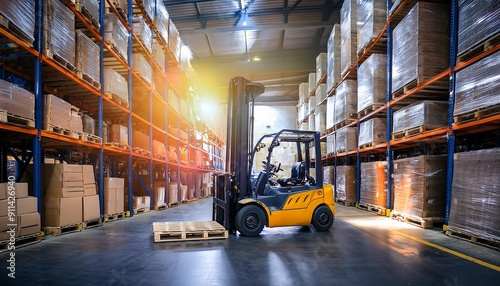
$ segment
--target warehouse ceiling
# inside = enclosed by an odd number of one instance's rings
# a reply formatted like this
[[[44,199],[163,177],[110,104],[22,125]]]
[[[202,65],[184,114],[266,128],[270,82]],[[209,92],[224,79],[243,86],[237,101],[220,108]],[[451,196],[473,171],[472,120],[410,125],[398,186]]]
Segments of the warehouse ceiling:
[[[266,92],[258,97],[257,101],[263,104],[296,104],[298,100],[298,84],[308,81],[308,74],[315,71],[315,59],[320,52],[326,52],[327,40],[334,24],[339,22],[339,10],[344,0],[172,0],[163,0],[172,19],[179,31],[182,39],[191,48],[193,55],[192,64],[205,87],[206,85],[211,96],[223,101],[227,95],[227,84],[234,76],[243,76],[250,80],[260,82],[266,86]]]

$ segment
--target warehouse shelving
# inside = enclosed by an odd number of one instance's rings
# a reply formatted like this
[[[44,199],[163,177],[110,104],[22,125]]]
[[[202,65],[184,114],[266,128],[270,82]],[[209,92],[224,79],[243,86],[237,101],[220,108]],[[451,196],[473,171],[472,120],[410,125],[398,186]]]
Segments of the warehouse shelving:
[[[100,45],[100,69],[111,66],[128,79],[129,105],[103,93],[103,89],[94,83],[85,81],[42,52],[41,40],[42,36],[41,29],[37,30],[35,45],[31,46],[4,28],[0,28],[0,35],[17,48],[8,49],[9,54],[16,54],[16,65],[11,66],[8,62],[2,63],[1,68],[32,83],[35,96],[35,128],[21,127],[5,123],[0,123],[1,132],[13,139],[28,140],[33,147],[21,151],[33,155],[33,182],[34,194],[38,199],[39,209],[41,213],[41,167],[44,149],[69,151],[76,150],[90,155],[95,161],[98,188],[101,201],[101,216],[103,212],[103,179],[106,171],[107,176],[128,176],[129,198],[133,193],[133,174],[138,172],[132,168],[134,164],[138,164],[149,173],[149,183],[140,182],[148,194],[152,195],[154,169],[162,168],[167,171],[186,172],[192,178],[213,170],[220,170],[223,159],[220,155],[223,142],[204,122],[193,123],[184,118],[177,111],[179,107],[174,107],[150,84],[131,68],[132,52],[141,52],[152,66],[155,76],[166,85],[161,89],[165,94],[169,89],[179,98],[185,97],[190,84],[187,76],[180,68],[180,64],[171,53],[166,42],[160,42],[167,59],[165,63],[158,63],[139,38],[131,30],[132,19],[145,11],[137,12],[136,5],[142,1],[128,0],[128,21],[123,18],[111,1],[107,0],[109,11],[116,14],[129,33],[128,44],[128,62],[123,58],[107,43],[103,39],[105,2],[100,0],[99,28],[75,7],[72,1],[61,0],[74,13],[78,28]],[[152,150],[152,139],[165,143],[166,147],[173,146],[180,150],[181,147],[188,149],[188,159],[185,165],[181,163],[179,151],[177,163],[164,158],[155,158],[152,153],[135,153],[132,148],[122,150],[103,143],[87,142],[47,131],[42,125],[43,93],[50,93],[68,101],[82,110],[90,113],[97,120],[99,137],[103,137],[102,121],[122,122],[128,128],[129,136],[128,141],[132,144],[132,127],[144,130],[149,137],[149,149]],[[190,165],[190,155],[194,159],[201,156],[204,163],[211,158],[217,166],[204,168]],[[198,146],[193,134],[198,130],[209,139],[210,150]],[[42,27],[42,11],[43,1],[36,2],[36,20],[38,27]],[[191,185],[199,198],[201,194],[198,186]],[[186,142],[181,137],[181,130],[187,134]],[[129,200],[129,210],[132,216],[132,200]],[[164,181],[168,187],[169,177],[165,176]],[[29,161],[17,160],[27,166]],[[156,31],[151,20],[148,24]],[[142,100],[137,100],[137,95],[142,95]],[[99,82],[104,82],[102,73]],[[165,65],[165,72],[160,66]],[[167,129],[171,126],[173,131]]]

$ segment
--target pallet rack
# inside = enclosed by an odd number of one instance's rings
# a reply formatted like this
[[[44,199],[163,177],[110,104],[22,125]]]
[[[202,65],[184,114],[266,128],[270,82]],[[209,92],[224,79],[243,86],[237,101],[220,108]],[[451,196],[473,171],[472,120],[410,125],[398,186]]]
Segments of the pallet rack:
[[[132,18],[143,16],[149,26],[156,32],[155,24],[147,17],[141,0],[127,0],[128,14],[125,19],[119,12],[111,0],[99,1],[99,16],[98,23],[75,5],[74,1],[60,0],[74,13],[77,26],[99,46],[100,60],[99,67],[101,84],[104,77],[104,67],[113,66],[127,79],[128,106],[104,93],[104,86],[88,82],[75,74],[47,55],[42,49],[43,13],[43,0],[37,0],[35,4],[35,41],[33,46],[25,42],[6,28],[0,26],[0,35],[8,45],[3,46],[7,54],[17,57],[15,66],[5,62],[0,63],[0,78],[4,78],[7,74],[21,78],[32,86],[35,97],[35,114],[34,127],[13,125],[6,122],[0,122],[2,157],[0,161],[0,174],[5,182],[9,171],[7,153],[16,159],[17,176],[16,180],[20,180],[27,168],[29,163],[33,163],[32,183],[34,196],[38,198],[38,212],[42,213],[42,167],[45,155],[52,153],[62,160],[69,161],[72,153],[77,152],[83,154],[80,163],[91,163],[94,167],[100,200],[100,212],[103,219],[104,187],[104,176],[125,177],[128,190],[128,197],[133,198],[134,180],[149,196],[153,197],[153,183],[156,179],[165,182],[166,198],[168,203],[168,194],[169,172],[176,172],[179,196],[180,198],[180,173],[187,173],[191,180],[200,182],[200,178],[204,173],[221,170],[223,163],[222,150],[224,142],[203,121],[184,118],[178,111],[180,106],[173,106],[168,102],[166,94],[171,91],[179,98],[189,99],[195,95],[186,71],[182,69],[180,63],[170,50],[166,42],[156,35],[166,56],[164,64],[157,62],[151,53],[146,49],[137,35],[132,32]],[[97,137],[104,138],[103,124],[104,120],[119,122],[127,126],[129,148],[118,149],[101,141],[86,141],[43,130],[43,109],[45,93],[53,94],[92,114],[97,117]],[[132,126],[144,130],[149,137],[149,149],[153,150],[153,139],[163,142],[168,150],[169,146],[187,149],[187,159],[182,163],[179,150],[177,161],[171,161],[166,157],[154,157],[151,152],[133,152]],[[115,14],[127,29],[128,37],[128,61],[124,60],[104,38],[104,19],[105,11]],[[132,68],[132,52],[142,53],[153,68],[155,76],[159,77],[164,84],[163,89],[165,96],[157,92],[152,84],[145,81]],[[204,197],[199,184],[189,183],[188,189],[193,190],[195,199]],[[128,199],[128,211],[133,217],[132,199]],[[192,166],[191,161],[202,161],[204,166]],[[187,134],[187,138],[181,138],[181,132]],[[138,95],[144,96],[139,102]]]
[[[386,142],[361,149],[322,157],[325,165],[333,165],[335,169],[339,164],[355,164],[357,168],[357,195],[359,204],[361,172],[360,174],[362,156],[366,156],[369,162],[373,156],[376,160],[383,159],[387,160],[388,165],[387,196],[387,210],[392,209],[392,171],[391,167],[395,156],[395,152],[400,152],[406,148],[415,147],[425,151],[429,143],[445,148],[448,155],[447,162],[446,193],[445,220],[444,229],[446,230],[450,213],[454,155],[456,148],[456,136],[463,138],[471,134],[476,135],[481,132],[496,131],[496,146],[500,147],[500,131],[498,127],[500,123],[500,114],[494,115],[457,125],[454,121],[453,113],[455,101],[456,72],[500,50],[500,44],[496,43],[489,48],[456,65],[458,40],[458,0],[450,0],[450,66],[435,76],[415,86],[404,91],[400,96],[393,98],[393,92],[391,83],[392,73],[392,55],[393,29],[408,12],[416,1],[412,0],[401,0],[398,6],[392,7],[392,0],[387,0],[387,6],[388,16],[386,24],[374,39],[358,55],[356,63],[350,66],[349,70],[331,90],[327,92],[327,97],[319,104],[325,104],[329,97],[334,96],[337,87],[345,80],[356,76],[356,72],[360,65],[376,50],[380,50],[382,40],[386,39],[387,47],[387,58],[386,103],[370,112],[365,114],[346,126],[359,128],[360,123],[376,116],[386,114],[387,126]],[[392,121],[393,107],[418,93],[442,81],[447,81],[449,86],[447,126],[421,132],[417,135],[395,141],[392,137]],[[323,76],[305,100],[306,103],[314,94],[319,85],[326,82],[326,76]],[[337,134],[334,130],[322,136],[323,141],[328,136]],[[314,111],[313,109],[298,125],[306,121]],[[334,172],[334,185],[336,185],[336,172]]]

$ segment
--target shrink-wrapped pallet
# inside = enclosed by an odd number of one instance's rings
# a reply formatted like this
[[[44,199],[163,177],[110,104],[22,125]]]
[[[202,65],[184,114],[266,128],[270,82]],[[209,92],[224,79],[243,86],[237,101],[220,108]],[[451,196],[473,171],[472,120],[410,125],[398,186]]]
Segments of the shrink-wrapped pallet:
[[[147,82],[147,83],[152,84],[152,69],[149,63],[143,55],[139,53],[134,53],[133,56],[132,69],[143,79]]]
[[[336,171],[336,186],[335,190],[336,194],[336,199],[347,203],[353,203],[357,202],[356,182],[356,166],[340,165],[342,166],[337,166]]]
[[[341,56],[340,45],[341,41],[340,28],[340,24],[335,24],[329,37],[327,44],[327,81],[326,86],[327,92],[331,91],[338,82],[340,82],[341,74],[340,70],[341,60]]]
[[[169,39],[168,43],[170,51],[177,61],[179,61],[181,46],[181,42],[180,35],[173,21],[170,18],[168,28],[169,32],[168,35]]]
[[[308,126],[308,130],[312,131],[316,130],[315,123],[315,114],[314,112],[310,114],[307,120]]]
[[[308,109],[310,113],[314,114],[314,112],[316,108],[316,97],[314,92],[313,95],[314,96],[309,97],[308,104],[307,102],[308,106]]]
[[[88,77],[92,80],[96,82],[100,82],[100,53],[99,46],[95,43],[82,32],[82,30],[76,30],[76,68],[77,72],[81,73],[83,78]]]
[[[326,111],[326,130],[330,130],[334,127],[335,113],[335,97],[337,96],[332,96],[327,98]]]
[[[128,145],[128,128],[119,124],[112,124],[109,129],[110,129],[110,135],[109,142],[112,142],[125,145]]]
[[[146,13],[146,14],[151,20],[155,20],[155,7],[158,9],[160,9],[160,7],[164,6],[162,1],[154,0],[142,0],[141,2],[145,9]],[[125,5],[127,2],[127,0],[120,0],[125,2],[124,3]]]
[[[153,55],[154,59],[163,72],[164,70],[165,72],[166,60],[165,52],[163,49],[160,43],[155,39],[153,41]]]
[[[334,166],[325,166],[323,169],[323,179],[325,184],[329,184],[333,185],[334,183]]]
[[[0,79],[0,110],[4,110],[9,114],[33,120],[34,118],[34,95],[30,92],[14,85],[9,82]]]
[[[87,11],[94,21],[92,22],[97,23],[98,26],[99,24],[99,0],[76,0],[77,3],[85,10]]]
[[[326,75],[327,54],[328,53],[320,53],[316,58],[316,76],[315,74],[316,80],[313,86],[316,86],[320,81],[324,75]]]
[[[392,92],[397,91],[414,80],[418,80],[417,84],[421,84],[426,80],[442,72],[449,67],[449,7],[445,5],[421,2],[418,2],[409,12],[399,24],[393,30],[392,80]]]
[[[60,128],[66,130],[70,130],[71,126],[71,112],[72,106],[71,104],[56,96],[51,94],[45,94],[44,115],[44,125],[54,127]]]
[[[357,0],[345,0],[342,6],[340,11],[341,35],[341,75],[345,75],[348,71],[352,65],[356,63],[357,55],[357,17],[358,19],[357,10]]]
[[[125,27],[119,19],[117,15],[113,13],[108,13],[105,15],[104,34],[104,41],[110,45],[112,49],[114,49],[126,60],[128,59],[127,55],[128,39],[128,33]]]
[[[331,134],[327,136],[326,140],[327,144],[326,149],[327,155],[330,155],[335,153],[335,134]]]
[[[97,135],[96,133],[95,126],[95,120],[91,117],[89,115],[83,114],[81,115],[83,127],[83,132],[88,134]]]
[[[118,12],[124,19],[125,20],[127,19],[128,11],[128,0],[106,0],[104,2],[106,10],[110,10],[111,5],[113,5]],[[149,0],[150,1],[148,2],[153,2],[153,6],[155,0]],[[142,2],[144,2],[149,1],[147,0],[146,0]],[[147,12],[147,7],[146,10]]]
[[[493,54],[478,61],[460,70],[456,74],[456,80],[454,116],[465,114],[491,107],[500,105],[500,81],[499,77],[500,63],[500,51],[498,51]]]
[[[149,136],[143,132],[138,130],[132,130],[132,146],[133,148],[137,147],[147,151],[150,151],[150,143]]]
[[[309,94],[309,83],[300,83],[299,86],[299,105],[303,103],[308,96]]]
[[[357,52],[359,53],[364,48],[373,40],[377,37],[379,33],[383,28],[386,22],[387,9],[387,5],[386,1],[374,0],[357,0],[358,11],[357,20],[359,23],[357,29]]]
[[[386,70],[387,62],[387,56],[383,54],[372,54],[359,66],[357,73],[357,112],[359,113],[372,106],[378,107],[386,103],[386,82],[387,74]]]
[[[500,1],[466,0],[459,0],[458,5],[458,56],[477,46],[490,38],[495,36],[500,33],[500,6]]]
[[[42,48],[48,56],[57,59],[62,59],[65,63],[71,66],[67,68],[74,68],[75,64],[75,14],[61,2],[58,0],[48,0],[44,1],[43,22],[44,20],[43,38],[43,46]]]
[[[374,143],[372,144],[377,144],[386,142],[386,118],[372,118],[360,123],[359,132],[358,146],[361,147],[364,145]]]
[[[165,199],[165,195],[166,191],[164,186],[160,187],[157,186],[153,188],[153,207],[161,207],[165,205],[166,203]]]
[[[377,161],[375,162],[361,162],[361,169],[360,196],[359,201],[361,205],[370,205],[377,206],[385,208],[387,204],[387,161]]]
[[[305,98],[313,91],[316,86],[316,73],[309,73],[308,80],[308,90]]]
[[[35,1],[29,0],[19,0],[17,1],[0,1],[0,14],[4,17],[9,21],[9,25],[13,25],[23,33],[26,39],[29,44],[33,44],[34,40],[35,26]]]
[[[336,91],[335,100],[335,108],[334,115],[335,113],[334,125],[344,122],[348,120],[357,118],[357,84],[355,80],[344,80],[338,87]]]
[[[426,100],[424,101],[420,101],[403,108],[393,113],[393,133],[396,133],[418,127],[423,127],[422,131],[439,127],[445,126],[447,123],[448,103],[441,101],[430,101]]]
[[[162,1],[158,1],[157,5],[156,14],[157,12],[156,17],[154,20],[155,27],[156,27],[160,38],[167,44],[169,43],[169,24],[170,18],[166,8]],[[153,4],[153,14],[154,12],[154,2]]]
[[[70,130],[77,133],[83,133],[83,124],[81,115],[78,112],[78,108],[77,110],[74,106],[71,110],[70,122],[70,126],[69,130]]]
[[[326,97],[327,92],[326,89],[326,84],[320,84],[316,90],[315,92],[316,100],[316,104],[317,106],[321,104]]]
[[[326,132],[326,105],[321,105],[317,107],[314,113],[315,123],[315,130],[320,132],[320,134],[325,134]]]
[[[500,148],[495,148],[454,154],[453,180],[451,204],[448,227],[449,230],[499,243],[500,237],[500,191]]]
[[[153,152],[152,150],[153,155],[164,156],[166,157],[166,149],[165,144],[159,141],[155,140],[153,140]]]
[[[431,218],[434,220],[444,219],[446,194],[447,155],[423,155],[421,156],[394,160],[393,165],[394,211],[400,215],[411,220],[419,221],[424,218]]]
[[[104,78],[103,82],[104,88],[104,94],[112,94],[117,96],[126,102],[128,102],[128,89],[127,82],[124,77],[123,77],[118,73],[114,70],[110,68],[104,68]]]
[[[357,137],[357,128],[355,127],[349,127],[345,126],[336,131],[335,148],[335,152],[337,153],[347,151],[352,151],[357,149],[358,148]]]
[[[152,53],[153,39],[153,33],[151,29],[144,19],[140,18],[137,19],[133,21],[133,32],[141,41],[144,46],[149,52],[150,53]]]

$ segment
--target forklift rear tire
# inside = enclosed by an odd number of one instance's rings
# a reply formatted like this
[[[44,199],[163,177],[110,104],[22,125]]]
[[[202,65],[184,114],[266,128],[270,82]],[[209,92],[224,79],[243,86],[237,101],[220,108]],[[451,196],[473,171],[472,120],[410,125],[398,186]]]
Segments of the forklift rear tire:
[[[333,225],[334,217],[331,211],[327,206],[323,205],[318,207],[317,207],[315,211],[314,212],[312,222],[313,226],[319,231],[321,232],[325,232],[329,230],[332,226]]]
[[[236,222],[235,220],[237,230],[244,236],[253,237],[259,236],[260,233],[264,227],[265,223],[265,214],[263,210],[259,207],[255,205],[249,205],[244,207],[237,213],[236,218]]]

